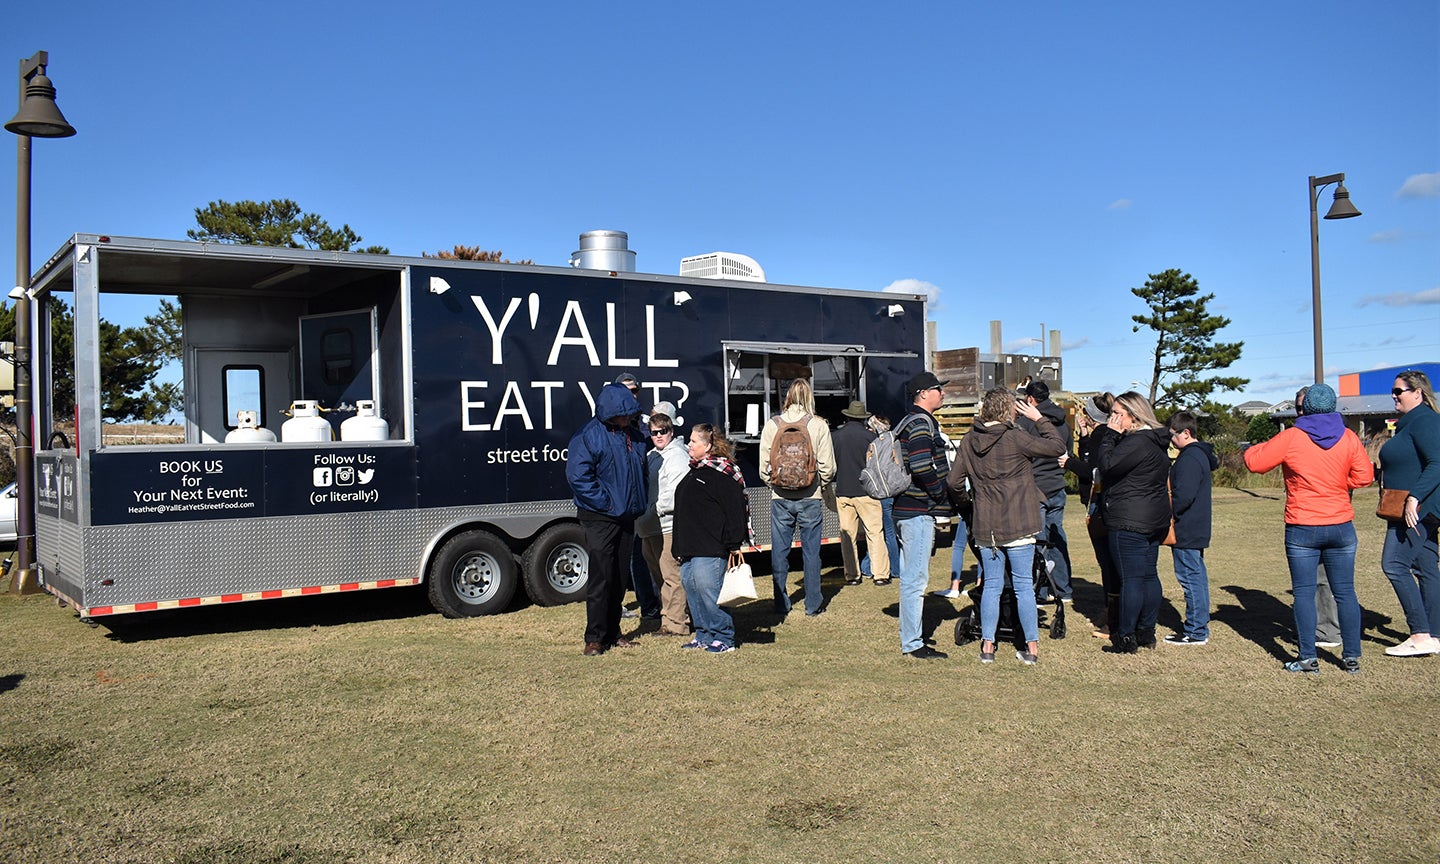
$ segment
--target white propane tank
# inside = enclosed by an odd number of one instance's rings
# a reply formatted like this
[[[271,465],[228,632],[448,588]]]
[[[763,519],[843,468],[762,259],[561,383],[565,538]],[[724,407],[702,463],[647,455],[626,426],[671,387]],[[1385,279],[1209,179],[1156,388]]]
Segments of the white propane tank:
[[[327,442],[333,439],[332,427],[329,422],[321,417],[318,402],[313,400],[298,400],[291,404],[290,412],[292,416],[281,426],[281,442]]]
[[[374,400],[357,400],[356,405],[357,411],[356,415],[347,419],[341,424],[340,437],[342,441],[388,441],[389,431],[388,422],[378,416]]]
[[[271,431],[259,426],[258,413],[254,411],[237,411],[237,417],[238,427],[227,433],[224,439],[226,443],[272,443],[276,441],[276,435]]]

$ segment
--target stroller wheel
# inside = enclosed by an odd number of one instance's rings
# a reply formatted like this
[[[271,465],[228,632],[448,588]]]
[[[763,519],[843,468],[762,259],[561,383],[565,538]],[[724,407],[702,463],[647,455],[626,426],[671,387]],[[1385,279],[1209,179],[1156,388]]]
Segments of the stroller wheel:
[[[1065,608],[1063,602],[1057,602],[1054,617],[1050,627],[1050,638],[1053,640],[1060,640],[1066,638],[1067,632]]]
[[[962,646],[975,641],[979,639],[981,634],[978,610],[972,606],[962,611],[956,623],[954,631],[954,641],[957,646]]]

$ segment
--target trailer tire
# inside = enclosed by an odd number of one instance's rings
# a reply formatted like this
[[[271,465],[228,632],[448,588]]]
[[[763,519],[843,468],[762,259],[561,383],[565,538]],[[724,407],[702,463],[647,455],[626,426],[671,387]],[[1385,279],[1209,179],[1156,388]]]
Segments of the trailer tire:
[[[513,599],[519,580],[515,558],[509,547],[492,533],[476,530],[455,535],[442,546],[429,568],[429,598],[433,607],[447,618],[460,618],[494,614],[504,611]]]
[[[537,606],[555,606],[584,600],[587,594],[589,557],[583,528],[575,524],[563,524],[549,527],[535,539],[523,555],[521,565],[526,592]]]

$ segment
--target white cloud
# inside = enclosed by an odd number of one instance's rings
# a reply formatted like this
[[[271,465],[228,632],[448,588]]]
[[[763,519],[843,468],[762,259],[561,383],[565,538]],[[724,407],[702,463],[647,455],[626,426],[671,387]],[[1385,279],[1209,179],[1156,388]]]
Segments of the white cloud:
[[[1370,295],[1359,300],[1357,306],[1376,304],[1394,307],[1401,307],[1417,305],[1440,304],[1440,286],[1416,292],[1394,292],[1383,295]]]
[[[1121,198],[1111,203],[1106,209],[1111,210],[1126,210],[1130,208],[1132,204],[1132,199]]]
[[[1440,172],[1416,174],[1408,177],[1397,193],[1398,198],[1440,198]]]
[[[932,315],[939,309],[939,303],[942,289],[931,283],[919,279],[908,278],[895,280],[881,290],[888,293],[917,294],[925,295],[929,305],[929,310]]]
[[[1403,232],[1399,229],[1389,229],[1372,234],[1369,238],[1369,242],[1387,244],[1400,242],[1403,238]]]
[[[1089,337],[1084,337],[1073,341],[1062,341],[1062,352],[1081,348],[1089,344],[1090,340]]]
[[[1021,349],[1033,346],[1038,344],[1042,341],[1037,337],[1027,337],[1003,343],[1002,348],[1005,353],[1015,353]]]
[[[1386,337],[1379,342],[1377,347],[1387,347],[1406,344],[1414,341],[1414,333],[1403,337],[1391,336]],[[1376,367],[1380,369],[1385,367]]]

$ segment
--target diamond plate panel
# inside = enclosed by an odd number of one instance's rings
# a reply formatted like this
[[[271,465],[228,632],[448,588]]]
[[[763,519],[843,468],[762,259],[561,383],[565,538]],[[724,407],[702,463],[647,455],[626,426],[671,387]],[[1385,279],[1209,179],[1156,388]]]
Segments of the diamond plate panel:
[[[36,559],[41,569],[44,582],[69,597],[78,601],[82,594],[82,576],[84,569],[82,531],[77,525],[44,513],[37,513],[35,522],[36,532]]]
[[[772,544],[770,514],[771,490],[766,486],[746,488],[752,524],[755,534],[756,543],[764,548]],[[822,525],[822,540],[838,540],[840,533],[838,513],[824,507]]]
[[[555,519],[574,513],[571,501],[550,501],[522,505],[506,504],[471,507],[222,520],[199,522],[96,527],[85,531],[84,590],[72,595],[86,607],[115,605],[383,579],[422,577],[423,556],[438,537],[459,525],[487,524],[514,538],[525,538]]]

